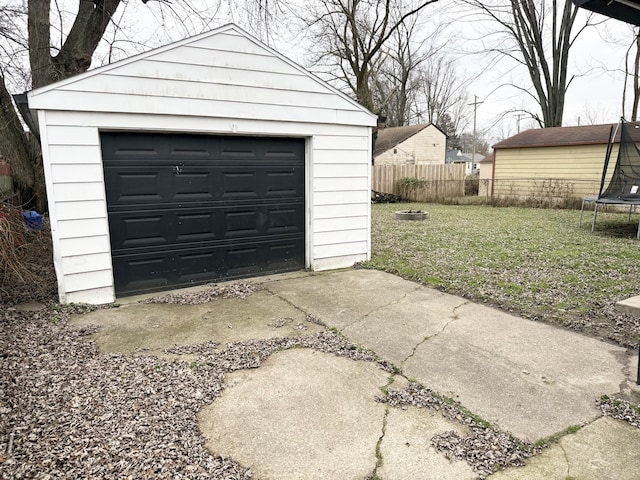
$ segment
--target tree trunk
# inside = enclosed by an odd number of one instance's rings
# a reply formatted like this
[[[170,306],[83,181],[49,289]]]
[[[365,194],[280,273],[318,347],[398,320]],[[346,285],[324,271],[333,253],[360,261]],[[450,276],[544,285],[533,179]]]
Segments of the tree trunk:
[[[28,11],[29,57],[31,70],[32,88],[39,88],[86,71],[90,66],[92,56],[121,0],[80,0],[76,17],[63,46],[55,57],[51,57],[50,20],[50,0],[28,0]],[[45,180],[39,139],[24,130],[5,84],[4,77],[0,76],[0,153],[4,155],[11,166],[14,187],[18,195],[18,200],[23,208],[33,208],[40,212],[45,212],[47,208]]]
[[[41,157],[37,143],[29,140],[29,135],[23,128],[12,102],[11,96],[6,88],[4,77],[0,75],[0,151],[11,166],[11,172],[18,203],[26,208],[34,208],[40,212],[46,211],[46,196]]]

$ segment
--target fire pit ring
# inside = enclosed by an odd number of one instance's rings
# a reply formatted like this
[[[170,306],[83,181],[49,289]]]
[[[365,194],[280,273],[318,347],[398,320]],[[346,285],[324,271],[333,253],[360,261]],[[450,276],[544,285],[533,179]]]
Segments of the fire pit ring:
[[[395,218],[398,220],[403,220],[420,221],[428,219],[428,212],[420,210],[403,210],[395,212]]]

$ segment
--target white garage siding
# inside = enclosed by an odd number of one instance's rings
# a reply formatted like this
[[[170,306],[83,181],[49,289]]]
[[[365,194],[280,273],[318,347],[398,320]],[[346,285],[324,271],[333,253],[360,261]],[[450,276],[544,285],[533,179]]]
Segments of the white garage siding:
[[[376,122],[375,116],[283,57],[263,45],[235,26],[231,25],[34,91],[29,95],[30,109],[38,111],[54,247],[54,258],[61,302],[109,303],[115,299],[100,137],[100,131],[123,131],[297,137],[306,139],[306,265],[313,270],[346,267],[370,257],[370,212],[371,128]]]

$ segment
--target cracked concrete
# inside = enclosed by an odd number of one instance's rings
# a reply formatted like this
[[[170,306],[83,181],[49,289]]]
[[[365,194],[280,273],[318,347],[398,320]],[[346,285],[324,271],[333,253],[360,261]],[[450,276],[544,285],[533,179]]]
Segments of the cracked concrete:
[[[575,333],[520,318],[377,271],[352,270],[317,274],[300,273],[259,279],[266,289],[245,299],[223,299],[203,305],[142,305],[131,303],[116,309],[100,310],[77,318],[76,326],[101,325],[94,337],[101,349],[126,353],[145,348],[152,354],[175,344],[220,343],[305,334],[336,327],[353,342],[373,350],[383,359],[403,368],[403,376],[391,376],[370,362],[357,362],[306,349],[295,349],[272,354],[259,369],[228,373],[226,391],[200,414],[200,426],[213,454],[228,455],[263,479],[316,478],[362,479],[373,472],[385,480],[412,478],[475,478],[467,463],[450,461],[432,449],[430,439],[442,431],[461,429],[428,409],[390,409],[374,400],[393,382],[393,388],[401,388],[407,377],[460,402],[465,408],[522,439],[538,440],[577,424],[588,425],[575,434],[567,435],[524,468],[501,471],[502,478],[566,478],[568,464],[576,478],[637,478],[639,456],[634,452],[640,430],[602,416],[594,402],[601,394],[616,394],[620,389],[640,392],[634,384],[636,358],[618,347]],[[273,328],[275,318],[293,318],[281,328]],[[325,326],[304,322],[307,313],[317,317]],[[292,328],[303,321],[307,330]]]
[[[377,473],[383,480],[404,480],[408,479],[443,480],[457,480],[476,479],[477,475],[466,462],[453,459],[449,460],[431,445],[431,437],[446,431],[454,431],[462,436],[466,434],[466,428],[459,424],[448,421],[438,412],[427,409],[411,407],[407,409],[390,408],[386,434],[381,445],[381,450],[383,462]]]
[[[436,333],[431,336],[423,338],[420,342],[415,345],[410,355],[403,360],[402,367],[408,360],[414,356],[416,351],[426,342],[431,339],[443,333],[447,328],[450,324],[458,319],[457,315],[454,314],[453,318],[452,318],[444,325],[440,331]],[[467,304],[466,303],[461,305]],[[455,313],[455,308],[454,311]]]
[[[525,320],[506,313],[428,288],[376,271],[354,270],[313,276],[304,282],[274,284],[271,288],[283,297],[304,305],[304,310],[318,314],[327,326],[337,328],[352,341],[372,349],[381,357],[400,367],[406,376],[458,401],[483,418],[522,439],[533,441],[553,435],[570,425],[587,423],[601,415],[594,402],[603,394],[617,393],[625,380],[628,355],[624,349],[548,325]]]
[[[452,324],[445,333],[422,345],[404,366],[404,374],[418,379],[435,390],[452,397],[483,418],[520,438],[532,441],[553,435],[572,425],[586,423],[602,415],[594,402],[603,394],[617,392],[621,381],[625,379],[624,366],[619,359],[624,349],[564,330],[547,325],[521,319],[482,305],[466,305],[459,309],[460,319]]]
[[[142,351],[148,354],[162,355],[164,349],[179,345],[199,344],[212,340],[221,344],[252,338],[266,338],[304,335],[322,330],[322,327],[305,321],[305,315],[298,309],[266,291],[256,291],[249,299],[228,298],[197,305],[180,305],[142,304],[129,301],[115,309],[100,309],[85,315],[77,315],[73,317],[72,324],[80,328],[96,325],[100,327],[93,338],[102,350],[117,353],[130,353]],[[291,318],[291,322],[281,328],[273,328],[274,319]],[[305,329],[294,328],[299,324],[303,324]]]
[[[568,434],[538,456],[530,459],[525,467],[508,469],[490,476],[490,480],[564,480],[569,477],[584,480],[614,479],[619,480],[637,480],[640,470],[640,455],[637,450],[640,443],[640,430],[620,421],[607,417],[601,417],[573,434]]]
[[[385,413],[385,405],[376,402],[376,396],[381,395],[381,388],[388,383],[388,374],[369,362],[358,362],[307,349],[294,349],[273,354],[259,369],[235,372],[227,376],[228,385],[219,399],[201,411],[199,422],[208,448],[216,455],[229,456],[252,470],[259,479],[288,479],[299,478],[325,480],[364,479],[376,463],[375,447],[381,435],[380,429]]]

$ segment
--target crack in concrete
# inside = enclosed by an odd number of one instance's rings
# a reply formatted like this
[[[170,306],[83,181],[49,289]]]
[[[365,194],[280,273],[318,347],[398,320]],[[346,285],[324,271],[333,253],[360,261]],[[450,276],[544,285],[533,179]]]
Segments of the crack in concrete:
[[[340,330],[341,332],[345,329],[353,326],[365,320],[372,314],[377,311],[388,307],[392,305],[395,305],[405,299],[411,294],[417,291],[423,287],[422,285],[418,285],[412,290],[405,293],[400,297],[391,301],[386,304],[378,306],[372,309],[359,318],[350,323]]]
[[[558,446],[561,450],[563,454],[565,460],[566,466],[566,473],[565,478],[570,479],[568,478],[572,478],[570,474],[570,465],[568,456],[566,451],[563,446],[558,443]]]
[[[418,348],[422,345],[427,341],[442,334],[448,327],[452,323],[459,319],[456,310],[470,303],[468,300],[453,308],[452,315],[449,320],[440,330],[440,331],[430,336],[424,337],[421,341],[416,344],[409,355],[400,363],[402,367],[410,358],[414,356]]]
[[[378,470],[383,464],[383,457],[381,449],[381,445],[385,436],[390,408],[387,404],[385,407],[385,412],[383,418],[381,435],[377,441],[375,449],[376,464],[371,474],[366,478],[369,480],[379,480],[378,474]],[[394,381],[392,380],[386,385],[388,386]]]
[[[311,313],[306,311],[288,299],[277,293],[270,290],[265,286],[263,286],[263,290],[267,291],[270,294],[276,297],[284,302],[296,310],[300,312],[305,315],[305,319],[308,315],[312,315],[316,319],[318,324],[328,329],[328,327],[322,320]]]

